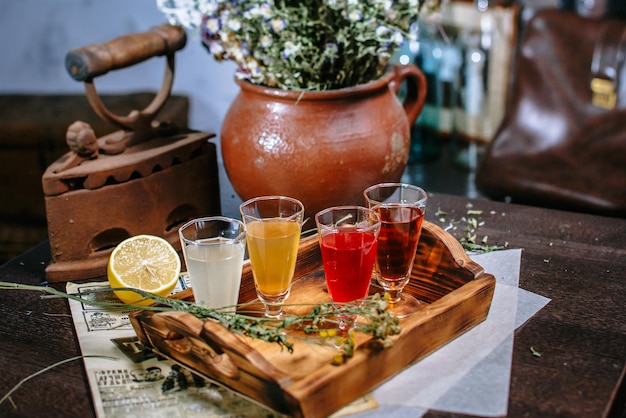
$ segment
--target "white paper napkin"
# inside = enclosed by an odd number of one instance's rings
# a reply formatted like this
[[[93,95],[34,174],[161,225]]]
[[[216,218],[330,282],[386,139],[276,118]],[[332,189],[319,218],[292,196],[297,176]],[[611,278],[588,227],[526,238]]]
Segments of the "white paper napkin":
[[[482,323],[402,372],[371,393],[379,404],[379,408],[354,415],[360,418],[375,417],[383,415],[412,418],[422,416],[428,409],[483,416],[502,416],[507,414],[514,331],[548,303],[550,299],[518,288],[521,256],[520,248],[477,255],[470,257],[497,278],[493,301],[487,319]]]

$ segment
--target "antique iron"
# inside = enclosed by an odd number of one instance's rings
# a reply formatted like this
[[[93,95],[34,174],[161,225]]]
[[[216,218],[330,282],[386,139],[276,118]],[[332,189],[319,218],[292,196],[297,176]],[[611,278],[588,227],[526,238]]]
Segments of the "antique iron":
[[[146,32],[123,36],[102,44],[95,44],[70,51],[66,58],[66,69],[75,80],[84,82],[87,98],[94,111],[103,119],[122,129],[99,138],[87,123],[77,121],[69,126],[66,136],[70,151],[49,166],[42,177],[51,254],[51,260],[46,269],[46,279],[53,282],[104,277],[111,250],[125,238],[140,234],[161,235],[179,250],[178,227],[193,217],[220,214],[220,205],[216,147],[208,140],[213,134],[178,128],[169,123],[156,121],[155,117],[170,95],[174,77],[174,54],[187,43],[184,29],[169,25],[160,25]],[[113,70],[126,67],[163,54],[167,60],[166,70],[161,89],[144,110],[134,110],[123,118],[108,110],[100,99],[93,83],[94,78]]]

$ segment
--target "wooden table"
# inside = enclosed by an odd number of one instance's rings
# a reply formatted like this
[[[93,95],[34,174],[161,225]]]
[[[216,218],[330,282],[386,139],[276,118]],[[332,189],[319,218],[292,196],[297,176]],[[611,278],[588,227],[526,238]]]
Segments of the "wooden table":
[[[520,282],[522,288],[553,300],[515,332],[508,414],[512,417],[583,417],[622,416],[626,394],[626,245],[626,219],[608,218],[436,194],[429,201],[427,219],[440,225],[438,209],[447,212],[445,225],[451,220],[460,220],[467,212],[467,205],[484,212],[479,219],[484,222],[478,229],[478,240],[487,235],[490,244],[508,242],[509,247],[523,248]],[[0,291],[0,397],[5,394],[22,379],[54,363],[80,355],[67,301],[62,299],[41,300],[38,292]],[[0,406],[0,417],[86,417],[95,415],[81,359],[69,362],[30,379]],[[44,278],[44,269],[49,259],[48,246],[45,242],[0,267],[0,280],[40,285]],[[431,410],[427,417],[447,417],[451,415]],[[542,357],[534,356],[529,347],[539,348]],[[464,234],[460,227],[452,233],[460,239]]]

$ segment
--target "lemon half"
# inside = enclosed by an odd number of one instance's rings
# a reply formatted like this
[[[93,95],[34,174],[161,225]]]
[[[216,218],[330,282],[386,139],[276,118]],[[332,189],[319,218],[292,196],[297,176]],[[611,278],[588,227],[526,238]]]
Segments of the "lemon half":
[[[118,288],[124,287],[138,289],[156,294],[160,296],[167,297],[175,287],[179,277],[181,268],[181,260],[173,246],[163,238],[151,235],[138,235],[126,239],[117,245],[110,256],[107,269],[107,275],[111,288]],[[143,297],[133,291],[114,291],[117,297],[124,302],[130,304],[147,305],[153,303],[152,299],[139,302]]]

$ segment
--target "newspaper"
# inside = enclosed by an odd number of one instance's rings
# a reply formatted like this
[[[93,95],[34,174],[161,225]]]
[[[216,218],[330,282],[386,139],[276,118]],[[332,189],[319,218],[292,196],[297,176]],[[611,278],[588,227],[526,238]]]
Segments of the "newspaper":
[[[97,416],[101,418],[147,416],[158,417],[270,417],[279,416],[203,378],[168,360],[159,357],[144,347],[138,339],[129,320],[130,309],[103,309],[70,300],[70,306],[82,353]],[[106,283],[67,284],[67,293],[85,296],[87,290],[90,299],[117,301]],[[176,290],[182,290],[189,285],[182,275]]]
[[[132,309],[99,308],[70,299],[71,313],[82,353],[96,414],[100,418],[122,417],[126,418],[151,416],[155,418],[230,417],[284,417],[230,390],[216,384],[167,359],[158,356],[144,346],[138,339],[128,317]],[[119,301],[109,287],[107,282],[98,282],[77,284],[69,282],[66,288],[67,294],[77,294],[88,300],[109,301],[115,302]],[[366,396],[334,414],[334,418],[373,408],[378,406],[371,396]],[[174,293],[190,286],[187,274],[182,274]]]

